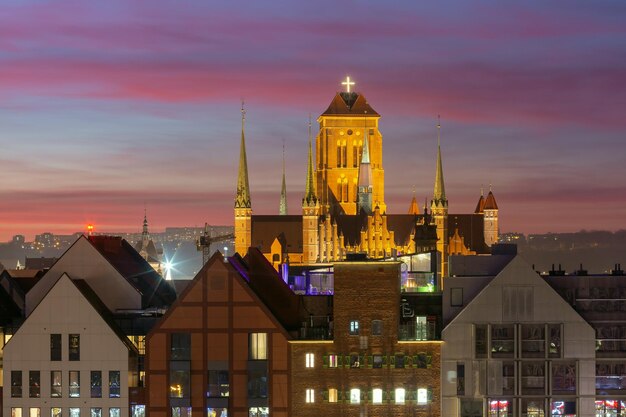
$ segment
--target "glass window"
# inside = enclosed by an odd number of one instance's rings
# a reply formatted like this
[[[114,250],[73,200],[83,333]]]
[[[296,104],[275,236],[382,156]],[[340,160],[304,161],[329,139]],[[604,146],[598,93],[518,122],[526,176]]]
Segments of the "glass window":
[[[267,333],[249,333],[249,360],[267,360]]]
[[[100,408],[91,408],[90,411],[90,417],[102,417],[102,409]]]
[[[489,406],[489,412],[488,417],[512,417],[513,413],[513,408],[511,400],[491,400],[488,402]]]
[[[552,362],[552,389],[553,393],[575,393],[576,389],[576,367],[574,362],[567,363],[558,363]]]
[[[476,324],[475,327],[475,354],[476,358],[487,358],[487,325],[484,324],[480,325]]]
[[[330,388],[328,391],[328,402],[331,403],[336,403],[338,400],[338,392],[336,388]]]
[[[213,398],[222,397],[229,397],[229,372],[226,370],[209,370],[208,373],[208,378],[207,397]]]
[[[405,389],[403,388],[396,388],[395,391],[395,403],[398,404],[404,404],[405,402]]]
[[[192,408],[190,407],[172,407],[172,417],[191,417],[192,413]]]
[[[375,404],[382,404],[383,398],[383,390],[379,388],[374,388],[372,391],[372,403]]]
[[[36,407],[29,409],[29,417],[40,417],[40,408]]]
[[[550,358],[557,358],[561,357],[561,324],[548,324],[548,349]]]
[[[551,401],[551,412],[550,416],[554,417],[558,416],[559,417],[576,417],[576,401],[570,401]]]
[[[121,417],[121,409],[117,407],[113,407],[109,408],[109,417]]]
[[[540,398],[534,399],[528,399],[524,398],[522,401],[522,414],[526,417],[545,417],[544,408],[544,399]]]
[[[39,398],[40,396],[40,371],[29,371],[29,397],[32,398]]]
[[[214,408],[210,407],[208,408],[207,409],[207,417],[228,417],[228,409],[226,408]]]
[[[50,334],[50,344],[51,348],[50,353],[50,361],[62,361],[62,347],[61,334]]]
[[[119,398],[120,396],[120,371],[109,371],[109,398]]]
[[[483,417],[483,404],[482,400],[467,399],[463,398],[465,399],[461,399],[461,405],[460,403],[461,411],[461,417]]]
[[[451,307],[462,307],[463,305],[463,288],[461,287],[459,288],[451,288],[450,291],[450,303]]]
[[[382,334],[383,323],[382,320],[373,320],[372,323],[372,335],[377,336],[383,335]]]
[[[425,388],[418,388],[417,391],[417,403],[420,404],[426,404],[428,401],[428,390]]]
[[[403,354],[396,354],[395,357],[395,368],[405,368],[405,355]]]
[[[267,398],[268,393],[267,382],[267,374],[266,370],[252,370],[248,372],[248,398]]]
[[[69,360],[72,361],[79,361],[80,359],[80,335],[78,334],[69,334],[69,342],[68,344],[69,348],[68,353],[69,351]]]
[[[349,330],[349,334],[352,335],[358,335],[359,333],[359,322],[356,320],[352,320],[351,322],[350,320]]]
[[[360,356],[357,354],[351,354],[349,358],[350,358],[350,367],[353,368],[359,368],[361,367],[361,363]]]
[[[334,354],[330,354],[328,358],[329,358],[329,365],[327,365],[331,368],[335,368],[338,367],[338,355]]]
[[[11,417],[22,417],[22,408],[16,407],[12,407],[11,410]]]
[[[353,404],[359,404],[360,402],[360,389],[356,388],[354,388],[350,390],[350,403]]]
[[[306,389],[306,397],[305,402],[308,403],[314,403],[315,401],[314,389]]]
[[[69,408],[69,417],[80,417],[80,408],[76,407],[73,407]]]
[[[22,397],[22,371],[11,371],[11,397],[14,398],[18,398]]]
[[[384,359],[383,355],[379,354],[377,354],[372,356],[372,362],[373,360],[372,367],[375,368],[381,368],[383,367]]]
[[[102,398],[102,371],[91,371],[90,376],[91,398]]]
[[[170,369],[170,398],[189,398],[190,394],[190,370],[182,370]]]
[[[51,371],[51,397],[56,398],[60,398],[62,395],[62,372],[60,371]]]
[[[145,405],[131,405],[131,417],[145,417]]]
[[[249,410],[249,417],[269,417],[269,407],[250,407]]]
[[[513,357],[514,353],[515,338],[514,333],[514,325],[493,325],[491,328],[491,355],[495,358]]]
[[[69,395],[71,398],[75,398],[80,397],[80,372],[78,371],[69,371]],[[73,417],[75,416],[71,416],[69,417]]]
[[[314,359],[315,355],[312,353],[306,353],[305,362],[306,369],[307,368],[313,368],[314,366]]]
[[[594,415],[597,417],[622,417],[626,416],[626,400],[596,400],[595,403],[596,414]]]
[[[191,360],[191,335],[188,333],[171,333],[171,355],[170,360]]]
[[[59,407],[53,407],[50,409],[51,413],[51,417],[62,417],[62,409]]]
[[[465,387],[464,372],[465,370],[464,363],[457,363],[457,395],[461,396],[465,395]]]

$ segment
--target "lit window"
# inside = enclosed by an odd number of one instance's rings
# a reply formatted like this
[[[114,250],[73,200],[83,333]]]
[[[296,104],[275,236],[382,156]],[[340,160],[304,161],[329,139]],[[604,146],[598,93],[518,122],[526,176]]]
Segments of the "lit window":
[[[131,417],[145,417],[145,405],[132,405],[131,408]],[[212,417],[209,413],[208,417]]]
[[[427,389],[423,388],[419,388],[417,391],[417,403],[420,404],[426,404],[428,401],[428,393]]]
[[[29,411],[29,417],[40,417],[40,408],[30,408]]]
[[[109,417],[121,417],[121,409],[117,407],[111,407],[113,408],[109,408]]]
[[[254,360],[267,360],[267,333],[250,333],[249,338],[249,359]]]
[[[306,368],[313,368],[314,366],[314,354],[312,353],[307,353],[306,356]]]
[[[73,407],[69,408],[69,417],[80,417],[80,408],[76,407]]]
[[[98,407],[99,408],[91,408],[90,411],[90,417],[102,417],[102,409]]]
[[[50,375],[51,377],[51,397],[56,398],[60,398],[62,395],[62,372],[60,371],[51,371]],[[59,413],[60,415],[60,410]]]
[[[269,407],[250,407],[249,410],[249,414],[248,412],[249,417],[269,417]]]
[[[80,372],[78,371],[69,371],[69,396],[72,398],[78,398],[80,395]],[[74,416],[70,415],[70,417],[77,417],[79,416]]]
[[[405,402],[405,389],[403,388],[396,388],[395,391],[395,403],[398,404],[404,404]]]
[[[314,394],[314,390],[312,389],[306,389],[306,403],[314,403],[315,401]]]
[[[228,417],[228,409],[226,408],[218,408],[208,407],[207,410],[207,417]]]
[[[336,388],[330,388],[328,392],[328,402],[331,403],[336,403],[338,400],[338,392]]]
[[[80,359],[80,335],[78,334],[69,334],[69,360],[72,361],[79,361]]]
[[[22,408],[11,408],[11,417],[22,417]]]
[[[360,389],[356,388],[354,388],[350,390],[350,403],[353,404],[359,404],[360,402]]]
[[[102,394],[102,371],[91,371],[90,376],[91,394],[91,398],[101,398]]]
[[[372,403],[375,404],[382,404],[383,398],[383,390],[379,388],[375,388],[372,392]]]
[[[331,368],[336,368],[338,365],[338,355],[336,354],[330,354],[329,357],[329,365],[327,365]]]
[[[191,417],[192,415],[192,408],[190,407],[172,407],[172,417]]]
[[[211,398],[228,397],[229,395],[229,374],[228,370],[208,370],[208,376],[207,397]]]
[[[120,396],[120,371],[109,371],[109,398],[119,398]]]
[[[51,411],[50,416],[53,417],[62,417],[62,409],[59,407],[53,407],[49,410]]]
[[[353,321],[350,321],[349,334],[352,335],[358,335],[359,333],[359,322],[355,320],[351,320]]]

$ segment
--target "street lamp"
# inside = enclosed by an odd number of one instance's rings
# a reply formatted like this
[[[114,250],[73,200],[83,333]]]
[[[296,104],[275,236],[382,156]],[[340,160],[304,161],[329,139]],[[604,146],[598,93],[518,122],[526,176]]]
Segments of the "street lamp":
[[[227,262],[228,260],[227,261],[228,255],[227,256],[228,248],[227,246],[224,246],[224,261]]]

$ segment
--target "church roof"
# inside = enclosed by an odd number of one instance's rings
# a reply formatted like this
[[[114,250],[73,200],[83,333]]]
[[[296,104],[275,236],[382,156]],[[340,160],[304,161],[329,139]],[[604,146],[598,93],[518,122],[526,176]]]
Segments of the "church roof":
[[[147,256],[146,260],[150,263],[156,263],[160,262],[159,254],[154,243],[151,239],[145,242],[143,239],[136,243],[134,249],[143,256],[144,251]]]
[[[481,194],[474,212],[476,214],[482,214],[484,209],[485,201],[484,196]]]
[[[365,98],[362,94],[354,92],[346,93],[348,92],[338,92],[335,96],[327,109],[322,115],[323,116],[331,115],[344,116],[362,116],[366,114],[369,116],[379,116],[379,114],[370,106]]]
[[[282,233],[286,243],[288,253],[303,253],[302,236],[302,215],[252,215],[251,222],[251,246],[260,249],[262,253],[269,253],[271,250],[271,246],[274,240]]]
[[[486,199],[485,198],[485,203],[483,209],[486,210],[497,210],[498,208],[495,198],[495,197],[492,192],[493,191],[489,191],[489,193]]]
[[[465,244],[469,246],[469,248],[479,254],[488,254],[490,251],[485,242],[484,231],[484,219],[482,215],[470,214],[448,214],[448,238],[453,237],[457,228],[458,232],[464,239]]]
[[[361,235],[361,231],[367,227],[367,216],[363,213],[358,215],[340,215],[333,217],[333,221],[336,221],[338,234],[343,234],[345,244],[353,246],[360,243]],[[416,221],[421,217],[410,214],[387,214],[387,229],[394,232],[394,240],[396,245],[406,245],[415,226]]]

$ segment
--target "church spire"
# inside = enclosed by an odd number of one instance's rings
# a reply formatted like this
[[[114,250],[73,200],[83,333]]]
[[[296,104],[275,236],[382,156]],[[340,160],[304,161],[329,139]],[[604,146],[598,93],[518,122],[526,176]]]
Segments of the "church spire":
[[[313,168],[312,149],[311,124],[311,117],[309,114],[308,134],[309,138],[308,149],[307,172],[306,183],[305,196],[303,199],[303,206],[312,206],[316,205],[318,201],[317,197],[315,193],[316,188]]]
[[[248,175],[246,151],[245,146],[245,136],[244,132],[245,122],[245,113],[244,104],[242,100],[241,114],[242,112],[242,121],[241,136],[240,155],[237,188],[237,192],[235,200],[235,208],[251,208],[251,201],[250,196]]]
[[[440,142],[440,131],[441,129],[440,120],[438,117],[437,132],[437,143],[438,147],[437,151],[436,174],[435,181],[433,198],[435,202],[442,202],[447,201],[445,191],[443,172],[441,153]]]
[[[283,139],[283,145],[282,166],[282,181],[281,194],[279,208],[279,215],[288,215],[287,202],[285,172],[285,143]]]
[[[372,183],[372,171],[370,163],[369,147],[367,129],[364,130],[364,136],[362,156],[359,168],[357,213],[362,210],[369,214],[372,214],[372,194],[373,190]]]
[[[147,211],[145,207],[144,210],[144,218],[143,222],[142,239],[144,241],[148,241],[149,239],[148,223],[147,218]]]

